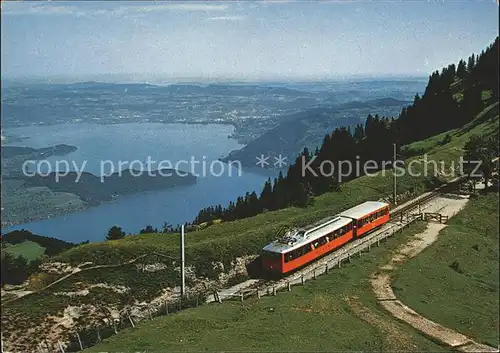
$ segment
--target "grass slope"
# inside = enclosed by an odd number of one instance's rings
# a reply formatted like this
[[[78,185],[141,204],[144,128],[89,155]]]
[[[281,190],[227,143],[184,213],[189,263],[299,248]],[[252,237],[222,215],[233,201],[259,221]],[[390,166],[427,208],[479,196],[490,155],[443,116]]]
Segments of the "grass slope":
[[[225,223],[215,224],[205,229],[188,233],[186,237],[186,262],[188,266],[194,266],[196,278],[204,277],[215,278],[219,274],[214,271],[213,262],[220,262],[229,266],[236,257],[258,253],[266,243],[275,238],[277,230],[285,225],[305,225],[367,200],[376,200],[384,196],[391,197],[393,178],[391,170],[374,175],[362,177],[342,185],[340,192],[328,193],[314,199],[313,204],[305,208],[290,208],[262,214],[251,218]],[[3,306],[2,322],[12,335],[21,326],[25,331],[28,327],[39,328],[42,335],[41,323],[47,316],[61,314],[68,305],[92,304],[97,300],[102,305],[124,305],[131,299],[139,301],[150,300],[161,293],[163,287],[173,287],[179,284],[178,275],[170,260],[152,258],[153,262],[166,262],[167,266],[166,270],[144,274],[132,265],[113,270],[105,269],[97,269],[82,272],[40,294],[35,294]],[[86,244],[75,247],[53,257],[52,260],[78,264],[90,260],[96,264],[118,264],[154,250],[177,258],[179,253],[179,237],[175,235],[154,234],[128,236],[123,240]],[[445,145],[433,145],[434,137],[423,142],[429,145],[428,159],[442,160],[448,164],[457,160],[462,153],[463,145],[472,134],[485,133],[493,133],[498,131],[498,102],[489,107],[472,122],[463,128],[451,132],[453,136],[451,142]],[[423,175],[418,177],[407,175],[398,178],[398,194],[416,195],[453,176],[443,176],[439,178]],[[131,292],[126,295],[121,295],[104,288],[99,288],[99,293],[74,298],[55,296],[56,291],[78,290],[88,285],[103,282],[112,285],[123,285],[131,288]],[[40,288],[54,280],[53,276],[42,273],[37,275],[30,282]],[[351,286],[342,284],[344,279],[340,278],[337,282],[332,282],[331,286],[348,290]],[[414,169],[422,170],[424,165],[416,163]],[[411,159],[421,159],[420,155]]]
[[[498,133],[499,102],[495,102],[486,107],[474,120],[459,129],[455,129],[436,135],[424,140],[415,142],[403,147],[403,151],[410,154],[414,154],[418,153],[422,154],[427,153],[431,155],[438,155],[445,154],[458,155],[469,138],[473,135],[480,135],[485,134]],[[443,145],[442,142],[448,134],[452,139],[451,141]]]
[[[301,286],[292,287],[292,292],[280,292],[275,296],[249,299],[242,303],[237,301],[226,301],[221,304],[212,304],[186,310],[173,315],[159,317],[149,321],[139,323],[136,329],[127,329],[105,340],[103,344],[90,348],[87,352],[146,351],[254,351],[383,351],[387,350],[444,351],[442,347],[420,335],[408,327],[394,320],[382,309],[378,307],[371,291],[369,276],[377,267],[391,256],[387,248],[393,249],[414,233],[423,229],[423,224],[417,224],[386,243],[348,264]],[[363,319],[357,308],[363,308]]]
[[[492,193],[470,201],[466,208],[449,222],[449,226],[440,233],[438,241],[417,257],[409,261],[400,269],[393,285],[398,298],[424,316],[494,347],[498,347],[499,341],[499,231],[498,222],[499,206],[498,193]]]
[[[380,172],[372,176],[364,176],[342,185],[340,192],[328,193],[315,198],[312,205],[306,208],[290,208],[262,214],[246,219],[213,225],[202,230],[186,234],[186,260],[191,264],[203,266],[215,260],[229,263],[236,257],[256,253],[268,242],[274,238],[277,230],[284,225],[306,225],[367,200],[376,200],[382,197],[390,198],[393,182],[392,170],[388,170],[384,173]],[[398,178],[398,193],[410,192],[414,194],[420,193],[444,180],[453,178],[454,175],[449,174],[449,168],[457,169],[459,157],[463,154],[463,146],[472,135],[498,133],[498,119],[499,107],[497,102],[489,106],[470,123],[460,129],[450,131],[451,141],[443,145],[439,144],[446,134],[442,134],[408,146],[406,150],[423,150],[429,160],[441,161],[449,175],[443,175],[438,178],[432,177],[432,165],[428,166],[428,175],[423,174],[424,162],[418,162],[412,166],[413,170],[422,172],[421,177],[406,175]],[[57,256],[55,260],[76,264],[86,261],[97,263],[117,263],[126,261],[151,250],[160,251],[177,257],[179,246],[179,237],[175,235],[155,234],[129,236],[122,240],[88,244],[71,249]],[[415,156],[406,161],[421,160],[423,156]]]
[[[41,246],[35,242],[31,241],[25,241],[18,244],[9,245],[2,249],[4,251],[11,254],[16,257],[22,256],[29,262],[40,258],[45,252],[45,248]]]

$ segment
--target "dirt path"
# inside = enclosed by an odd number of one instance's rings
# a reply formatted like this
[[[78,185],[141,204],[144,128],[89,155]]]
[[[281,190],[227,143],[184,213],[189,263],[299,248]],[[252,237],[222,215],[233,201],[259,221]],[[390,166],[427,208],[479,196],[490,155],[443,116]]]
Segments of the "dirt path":
[[[382,318],[370,309],[363,305],[357,296],[345,296],[343,298],[353,313],[364,321],[379,328],[384,333],[385,337],[381,351],[396,351],[400,350],[407,351],[413,351],[417,348],[408,336],[397,324],[394,320]]]
[[[418,330],[448,346],[463,352],[499,352],[498,348],[492,347],[478,343],[466,336],[427,319],[405,305],[397,299],[391,287],[392,271],[396,266],[417,255],[427,247],[437,240],[439,232],[447,225],[436,223],[429,223],[427,229],[423,232],[417,235],[406,244],[400,247],[396,252],[388,264],[380,267],[380,272],[373,274],[371,280],[373,290],[380,304],[394,316],[399,319],[409,324]],[[466,205],[468,199],[449,194],[448,196],[440,197],[429,203],[423,212],[438,212],[451,218]]]

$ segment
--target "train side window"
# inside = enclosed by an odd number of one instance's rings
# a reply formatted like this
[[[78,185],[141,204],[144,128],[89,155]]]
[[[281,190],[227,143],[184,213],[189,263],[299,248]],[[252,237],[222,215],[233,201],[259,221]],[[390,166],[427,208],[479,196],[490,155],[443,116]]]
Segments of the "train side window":
[[[326,236],[319,238],[318,241],[319,246],[321,246],[325,245],[328,241]]]
[[[302,255],[298,253],[297,249],[295,250],[293,250],[285,254],[285,262],[288,262],[294,260]]]

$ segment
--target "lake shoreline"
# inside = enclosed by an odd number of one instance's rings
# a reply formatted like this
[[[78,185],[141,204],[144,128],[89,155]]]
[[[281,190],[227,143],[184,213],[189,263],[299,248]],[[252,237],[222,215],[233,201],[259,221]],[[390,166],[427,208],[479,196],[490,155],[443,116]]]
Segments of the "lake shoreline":
[[[179,169],[189,171],[192,158],[198,162],[194,165],[193,174],[199,175],[196,182],[188,187],[173,187],[165,189],[157,189],[153,192],[129,193],[125,196],[92,205],[82,202],[87,200],[76,197],[71,185],[63,190],[57,187],[54,193],[38,184],[28,191],[16,192],[22,181],[3,180],[11,191],[12,201],[2,200],[3,214],[1,226],[3,232],[24,228],[34,233],[71,242],[92,241],[102,241],[111,226],[118,225],[128,234],[135,234],[148,225],[160,228],[166,222],[175,225],[193,221],[201,209],[220,204],[226,206],[247,191],[260,192],[266,180],[274,175],[276,171],[243,168],[240,176],[237,164],[221,163],[218,159],[243,146],[227,136],[234,132],[234,127],[226,124],[187,124],[147,123],[102,124],[90,123],[68,123],[55,125],[2,129],[3,134],[27,138],[9,145],[37,148],[65,143],[78,146],[78,150],[63,158],[55,156],[46,159],[52,167],[62,160],[67,160],[74,171],[80,170],[83,165],[85,171],[97,176],[103,173],[99,161],[112,161],[116,173],[120,161],[128,161],[122,168],[140,169],[137,163],[131,165],[131,161],[140,161],[146,169],[149,156],[154,163],[149,167],[155,170],[159,167],[171,167],[167,164],[159,165],[159,161],[170,161],[175,169],[177,161],[188,161],[178,165]],[[93,179],[91,184],[78,186],[92,192]],[[131,192],[140,188],[124,187]],[[153,184],[161,185],[160,180],[154,180]],[[48,166],[44,166],[42,172],[48,172]],[[152,184],[147,179],[141,185]],[[107,165],[104,171],[111,173]],[[98,194],[110,194],[104,191]]]
[[[5,234],[16,229],[7,229],[13,227],[24,224],[28,224],[34,222],[47,220],[78,213],[104,205],[107,205],[119,202],[122,198],[142,195],[156,191],[163,191],[171,189],[177,189],[192,186],[195,184],[188,184],[186,185],[179,185],[172,187],[164,189],[158,190],[147,190],[135,193],[130,194],[116,195],[113,199],[99,202],[95,203],[89,203],[84,201],[85,205],[78,208],[62,210],[51,213],[49,215],[29,217],[25,219],[18,221],[11,221],[1,222],[0,234]],[[79,195],[74,195],[77,197]]]

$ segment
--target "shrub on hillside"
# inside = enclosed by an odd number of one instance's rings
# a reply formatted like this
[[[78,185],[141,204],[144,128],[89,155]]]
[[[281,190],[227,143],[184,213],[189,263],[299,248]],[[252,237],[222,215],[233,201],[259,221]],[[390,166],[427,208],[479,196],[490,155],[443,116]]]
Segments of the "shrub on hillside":
[[[453,261],[450,267],[451,268],[458,273],[462,274],[463,272],[463,271],[462,267],[461,267],[459,262],[457,260]]]

